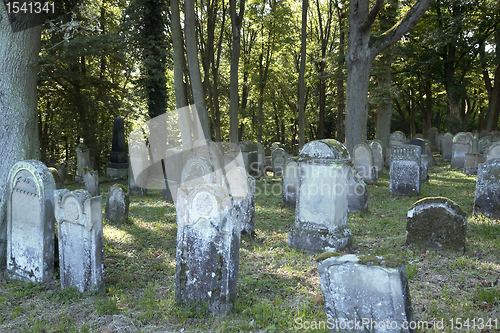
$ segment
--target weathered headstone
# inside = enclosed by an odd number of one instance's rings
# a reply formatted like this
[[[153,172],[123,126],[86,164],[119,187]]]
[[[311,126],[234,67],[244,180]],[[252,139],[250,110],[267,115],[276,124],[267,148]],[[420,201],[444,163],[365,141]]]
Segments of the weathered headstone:
[[[372,151],[368,145],[363,143],[355,146],[353,150],[354,160],[354,166],[359,175],[360,175],[367,184],[372,184],[376,182],[378,177],[376,170],[374,166]]]
[[[480,134],[479,132],[479,137],[480,139],[488,136],[491,140],[491,133],[485,130],[481,130]]]
[[[491,134],[491,138],[492,142],[495,142],[500,141],[500,132],[498,131],[492,131]]]
[[[240,219],[236,218],[229,194],[225,188],[217,185],[206,184],[188,188],[180,188],[176,204],[177,212],[177,238],[175,288],[175,301],[180,305],[197,308],[206,307],[210,313],[225,313],[231,309],[236,299],[239,262],[239,248],[241,233]]]
[[[491,138],[488,136],[481,138],[478,142],[478,153],[483,154],[485,153],[486,149],[492,142],[491,143]]]
[[[90,168],[90,161],[89,150],[85,144],[81,143],[76,147],[77,167],[75,178],[75,181],[82,182],[83,182],[83,173],[85,168]]]
[[[421,155],[420,166],[420,181],[427,181],[428,179],[428,174],[429,160],[427,154],[423,154]],[[423,139],[411,139],[410,141],[410,145],[420,146],[422,152],[424,152],[426,147],[426,141]]]
[[[84,169],[84,172],[83,177],[85,186],[85,190],[89,192],[91,196],[99,196],[100,194],[99,181],[98,171],[96,171],[89,169]]]
[[[266,176],[266,161],[265,150],[260,142],[256,142],[258,155],[258,165],[259,173],[258,177],[261,177]]]
[[[286,153],[283,149],[279,148],[274,150],[272,157],[272,167],[274,175],[274,177],[281,177],[282,175],[284,166],[287,158],[287,154]]]
[[[234,205],[234,209],[240,211],[237,213],[241,223],[241,233],[244,234],[253,235],[255,227],[255,179],[247,173],[245,168],[232,168],[226,174],[226,180],[229,187],[231,196],[233,197]]]
[[[361,176],[357,172],[355,168],[351,167],[348,169],[346,169],[348,173],[347,176],[347,194],[348,208],[348,212],[357,212],[364,211],[368,209],[368,201],[367,188],[366,184]]]
[[[166,149],[164,163],[165,173],[163,175],[167,177],[164,179],[165,187],[162,191],[162,198],[169,201],[175,202],[177,195],[178,188],[181,186],[182,175],[182,171],[185,164],[185,159],[188,155],[179,149]],[[205,148],[206,149],[200,148],[193,150],[198,153],[202,156],[206,156],[210,158],[210,153],[206,151],[210,149],[206,145]],[[216,160],[216,165],[220,167],[219,164],[219,160]],[[204,154],[199,152],[204,149]],[[210,160],[206,161],[210,163]],[[220,169],[219,172],[220,175]]]
[[[452,157],[453,138],[452,134],[448,132],[444,134],[441,140],[441,153],[444,161],[451,161]]]
[[[242,141],[238,143],[241,150],[241,154],[242,154],[245,165],[246,170],[250,175],[255,176],[259,175],[262,171],[263,165],[259,165],[259,149],[257,143],[252,141]]]
[[[420,172],[421,150],[420,146],[408,145],[398,146],[391,147],[390,189],[390,194],[395,195],[420,195]]]
[[[475,153],[467,153],[466,156],[464,166],[464,174],[470,175],[477,174],[479,164],[484,162],[484,158],[483,154]]]
[[[129,143],[129,159],[130,159],[128,175],[128,191],[130,195],[146,196],[147,194],[148,169],[149,163],[148,150],[145,142],[133,141]]]
[[[51,173],[42,162],[35,160],[18,161],[11,169],[8,177],[7,192],[7,277],[42,283],[50,281],[53,277],[54,263],[54,216],[53,197],[55,189],[55,183]]]
[[[441,154],[442,153],[441,148],[441,140],[444,135],[444,133],[439,133],[437,136],[437,140],[438,150]]]
[[[422,149],[422,154],[424,154],[427,156],[428,164],[429,167],[437,166],[437,162],[435,160],[433,156],[430,144],[426,139],[425,149],[423,151]]]
[[[392,133],[391,133],[389,137],[389,146],[393,146],[406,145],[407,141],[406,142],[406,137],[404,133],[400,131],[396,131]]]
[[[54,179],[55,183],[55,187],[56,189],[60,189],[62,186],[62,181],[58,172],[58,170],[53,167],[50,167],[48,168],[52,175]]]
[[[208,184],[214,184],[218,183],[217,178],[214,172],[213,167],[209,161],[202,157],[192,157],[187,161],[182,170],[180,187],[192,187],[197,185]]]
[[[296,206],[296,201],[298,186],[299,172],[298,168],[297,157],[289,157],[286,162],[283,170],[282,185],[282,201],[283,205],[293,208]]]
[[[413,139],[424,139],[424,138],[423,134],[419,133],[415,134],[412,138]]]
[[[55,209],[55,215],[58,225],[58,238],[59,260],[61,287],[66,288],[73,287],[80,292],[102,289],[104,285],[103,240],[102,205],[102,198],[98,196],[92,196],[88,191],[78,190],[71,192],[65,188],[64,190],[55,191],[54,197]]]
[[[430,142],[431,150],[433,151],[437,151],[438,149],[438,142],[437,138],[438,134],[438,129],[434,127],[430,127],[432,128],[429,128],[427,134],[427,138]]]
[[[475,214],[481,213],[487,217],[496,218],[500,218],[500,159],[493,159],[480,164],[479,163],[473,212]]]
[[[340,256],[340,254],[327,252],[318,257],[318,270],[328,322],[334,325],[329,327],[331,332],[389,332],[394,333],[415,331],[408,326],[413,320],[410,296],[404,261],[389,255],[382,257],[368,255],[364,256],[351,254]]]
[[[109,189],[105,208],[105,216],[107,220],[111,223],[122,222],[128,221],[129,207],[129,194],[126,187],[120,184],[115,184]]]
[[[128,160],[126,142],[125,143],[124,120],[118,115],[114,120],[113,134],[112,139],[112,147],[110,155],[110,161],[107,166],[106,175],[109,177],[123,179],[127,177],[128,173]]]
[[[456,203],[446,198],[438,197],[432,198],[425,198],[414,203],[407,213],[406,240],[406,245],[415,245],[419,247],[430,248],[437,250],[444,250],[465,251],[465,245],[467,225],[467,215]]]
[[[66,166],[63,164],[59,166],[57,170],[58,173],[61,181],[61,184],[65,182],[66,181],[68,176],[68,172]]]
[[[347,225],[347,209],[348,205],[347,196],[347,176],[351,161],[349,152],[340,142],[331,139],[308,142],[299,153],[298,165],[299,171],[299,187],[297,195],[295,225],[294,229],[288,233],[288,244],[292,247],[314,250],[330,250],[337,251],[350,246],[352,239],[352,234]]]
[[[378,174],[382,174],[384,166],[384,161],[383,148],[382,143],[378,140],[372,140],[369,144],[370,147],[372,151],[373,161],[375,167]]]
[[[488,146],[487,146],[485,151],[484,154],[484,161],[488,161],[494,159],[500,158],[500,142],[497,141],[492,143]]]
[[[465,155],[468,153],[472,153],[472,137],[468,133],[460,132],[454,136],[452,150],[451,167],[455,169],[463,169],[465,161]]]

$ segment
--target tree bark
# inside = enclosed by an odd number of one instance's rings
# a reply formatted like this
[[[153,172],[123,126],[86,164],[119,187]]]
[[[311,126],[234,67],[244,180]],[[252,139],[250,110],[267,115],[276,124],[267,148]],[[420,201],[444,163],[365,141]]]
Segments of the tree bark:
[[[41,35],[41,25],[33,26],[30,15],[18,15],[19,20],[11,25],[4,3],[0,3],[0,147],[0,207],[0,257],[6,257],[6,201],[7,197],[6,188],[11,167],[17,162],[21,160],[40,158],[40,146],[37,119],[37,77],[38,57]]]
[[[378,84],[383,92],[383,97],[377,109],[376,131],[375,138],[381,142],[385,150],[389,145],[389,138],[391,131],[392,101],[391,92],[390,92],[392,80],[392,71],[391,67],[392,61],[392,55],[388,53],[381,56],[379,65],[380,67],[380,72],[377,78],[378,80]]]
[[[195,4],[194,0],[185,0],[185,27],[186,49],[189,70],[191,81],[191,85],[194,101],[196,106],[197,114],[195,118],[199,119],[204,138],[196,138],[199,139],[209,139],[211,138],[204,90],[200,71],[197,46],[196,24],[195,19]]]
[[[346,108],[346,146],[351,153],[355,145],[366,142],[367,120],[367,99],[368,87],[371,65],[375,56],[400,39],[402,35],[411,29],[424,13],[432,0],[419,0],[398,23],[377,38],[371,38],[371,27],[378,13],[382,9],[383,0],[376,0],[373,6],[369,11],[369,0],[354,0],[350,2],[349,15],[349,25],[347,65]]]
[[[299,93],[298,99],[299,127],[299,151],[304,146],[305,142],[305,130],[304,126],[305,112],[305,76],[306,54],[307,32],[307,22],[308,0],[303,0],[302,7],[302,16],[301,39],[301,49],[299,75],[298,83]]]
[[[345,59],[345,31],[344,27],[345,23],[344,21],[345,17],[345,0],[341,0],[341,5],[339,5],[338,1],[336,2],[337,10],[337,14],[340,33],[339,34],[339,54],[337,62],[337,76],[336,80],[337,92],[337,108],[336,131],[336,139],[341,142],[345,142],[345,127],[344,123],[345,101],[344,85],[345,77],[344,73]]]

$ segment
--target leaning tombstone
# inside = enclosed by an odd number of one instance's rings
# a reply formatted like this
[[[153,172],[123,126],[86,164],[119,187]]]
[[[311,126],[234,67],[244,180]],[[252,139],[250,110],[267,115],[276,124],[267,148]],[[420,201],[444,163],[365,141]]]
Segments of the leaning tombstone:
[[[408,211],[407,215],[406,238],[406,245],[413,245],[424,248],[429,248],[437,250],[442,250],[465,251],[465,246],[467,223],[467,214],[455,203],[447,198],[439,197],[433,197],[420,200],[413,204]]]
[[[77,168],[75,177],[75,181],[79,182],[83,182],[83,173],[85,168],[90,168],[90,161],[89,150],[86,145],[81,142],[76,148],[77,166]]]
[[[92,196],[88,191],[78,190],[71,192],[66,189],[55,191],[54,195],[55,209],[55,215],[58,225],[58,245],[61,288],[73,287],[80,292],[103,289],[104,284],[103,241],[102,198],[98,196]]]
[[[62,186],[62,181],[60,176],[58,170],[53,167],[50,167],[48,168],[52,175],[54,179],[55,183],[55,187],[56,189],[60,189]]]
[[[241,231],[240,220],[236,217],[227,188],[218,185],[206,184],[187,188],[183,187],[179,189],[176,205],[178,226],[177,233],[176,267],[175,280],[175,299],[177,304],[196,309],[206,308],[211,313],[218,313],[225,314],[232,308],[236,300],[239,263],[239,248]]]
[[[452,153],[451,164],[451,168],[456,169],[463,169],[465,161],[465,155],[468,153],[472,153],[472,137],[467,133],[462,132],[457,134],[453,138]]]
[[[445,133],[442,138],[441,141],[441,153],[444,161],[451,161],[452,157],[453,137],[454,136],[450,133]]]
[[[255,179],[246,172],[245,168],[231,168],[226,174],[226,180],[230,190],[230,193],[234,202],[234,209],[238,211],[237,214],[241,222],[241,233],[244,234],[253,235],[255,227]]]
[[[42,283],[50,281],[53,277],[54,263],[54,216],[53,197],[55,189],[55,184],[52,174],[42,162],[35,160],[26,160],[15,163],[11,169],[8,178],[7,189],[7,266],[6,273],[9,278],[19,279]]]
[[[488,146],[486,148],[484,154],[484,161],[488,161],[494,159],[500,158],[500,142],[497,141],[492,143]]]
[[[424,154],[427,156],[428,164],[429,167],[437,166],[437,164],[433,156],[430,143],[429,143],[427,139],[426,141],[424,150],[422,150],[422,154]]]
[[[353,150],[354,160],[354,166],[359,175],[360,175],[367,184],[372,184],[377,182],[378,176],[374,165],[372,151],[370,147],[366,144],[362,143],[355,146]]]
[[[99,181],[98,171],[96,171],[89,169],[84,169],[84,172],[83,177],[85,186],[85,190],[89,192],[91,196],[99,196],[100,194]]]
[[[110,155],[110,161],[107,166],[106,173],[107,177],[122,179],[126,178],[128,174],[128,160],[126,144],[125,139],[124,120],[118,115],[114,120],[113,132],[112,141],[112,147]]]
[[[295,208],[296,204],[296,200],[298,187],[298,177],[299,179],[297,157],[289,157],[286,162],[283,170],[282,185],[282,201],[283,205],[288,207]]]
[[[492,159],[478,165],[478,174],[477,178],[473,212],[475,215],[479,213],[491,218],[500,218],[500,159]]]
[[[357,172],[355,168],[351,167],[348,169],[347,182],[347,194],[348,208],[348,212],[359,212],[364,211],[368,209],[368,203],[367,186],[363,179]]]
[[[437,138],[438,134],[438,130],[436,127],[432,127],[428,129],[427,135],[427,139],[430,141],[431,151],[437,151],[438,149],[438,140]]]
[[[105,216],[107,220],[111,223],[124,222],[128,221],[129,207],[129,194],[126,186],[119,184],[115,184],[109,189],[105,208]]]
[[[381,174],[383,171],[384,165],[384,161],[383,148],[382,143],[378,140],[372,140],[369,144],[370,147],[372,151],[373,161],[375,167],[377,172],[377,174]]]
[[[317,258],[318,272],[326,310],[327,321],[331,332],[349,331],[364,332],[414,332],[407,323],[413,323],[412,310],[409,289],[404,261],[392,255],[380,256],[347,254],[342,256],[338,253],[326,252]]]
[[[148,168],[149,165],[148,150],[145,142],[133,141],[129,143],[129,162],[128,179],[128,191],[130,195],[145,196],[147,195],[147,190]]]
[[[390,189],[390,195],[420,195],[420,172],[421,150],[420,146],[408,145],[404,145],[402,146],[397,146],[391,147]]]
[[[483,154],[475,153],[467,153],[466,156],[464,166],[464,174],[469,175],[473,175],[477,174],[479,164],[484,163],[484,158]]]
[[[326,139],[309,142],[300,151],[298,160],[299,180],[296,205],[295,226],[292,231],[288,233],[288,243],[290,247],[324,251],[329,250],[335,251],[343,249],[351,245],[353,235],[347,226],[348,203],[347,198],[347,178],[351,160],[349,152],[344,145],[334,139]]]
[[[283,149],[279,148],[274,150],[272,157],[272,167],[274,175],[274,177],[281,177],[283,172],[283,168],[285,164],[287,158],[287,154],[286,153]]]

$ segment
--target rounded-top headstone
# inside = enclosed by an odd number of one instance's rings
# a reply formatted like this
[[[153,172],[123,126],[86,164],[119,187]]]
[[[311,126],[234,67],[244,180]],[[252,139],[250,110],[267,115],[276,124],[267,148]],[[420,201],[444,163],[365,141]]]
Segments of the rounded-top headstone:
[[[298,157],[305,158],[331,159],[338,160],[345,160],[350,159],[350,155],[348,150],[343,144],[336,140],[332,139],[326,139],[320,140],[312,141],[306,144],[301,150]]]
[[[413,245],[440,250],[446,250],[465,251],[465,244],[467,225],[467,215],[455,202],[443,197],[429,197],[418,201],[412,205],[407,214],[406,241],[406,245]]]

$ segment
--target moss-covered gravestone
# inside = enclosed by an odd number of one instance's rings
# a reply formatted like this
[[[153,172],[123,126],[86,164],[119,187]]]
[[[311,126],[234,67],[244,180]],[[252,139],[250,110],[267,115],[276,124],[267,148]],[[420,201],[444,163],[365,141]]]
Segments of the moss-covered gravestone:
[[[408,323],[412,321],[412,311],[405,267],[403,261],[394,256],[389,255],[384,257],[372,256],[358,256],[353,254],[341,255],[337,253],[327,252],[318,257],[318,272],[322,289],[330,332],[413,332],[409,327]]]
[[[255,227],[255,179],[246,172],[245,168],[233,168],[226,171],[225,182],[229,187],[231,195],[232,196],[237,217],[241,222],[241,233],[244,234],[253,235]]]
[[[115,184],[109,189],[108,193],[105,210],[105,216],[107,220],[111,223],[122,222],[128,221],[129,205],[129,194],[126,186],[119,184]]]
[[[455,203],[447,198],[439,197],[421,199],[413,204],[407,214],[406,241],[406,245],[414,245],[425,248],[429,248],[437,250],[442,250],[465,251],[465,245],[467,225],[467,214]]]
[[[474,209],[473,210],[474,214],[480,213],[491,218],[500,218],[500,159],[492,159],[479,165],[476,186],[474,205]]]
[[[295,227],[288,234],[288,244],[292,247],[318,251],[337,251],[350,246],[352,239],[352,234],[347,225],[348,203],[348,176],[351,161],[349,152],[341,142],[331,139],[308,142],[300,152],[298,161],[299,175],[298,196],[296,204]]]
[[[230,196],[225,187],[213,184],[206,184],[192,187],[179,189],[176,205],[177,213],[177,239],[175,285],[175,299],[179,305],[201,309],[206,308],[209,312],[224,314],[232,308],[237,294],[237,283],[239,264],[239,250],[241,229],[240,220],[234,215],[238,212],[233,208]]]

